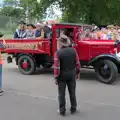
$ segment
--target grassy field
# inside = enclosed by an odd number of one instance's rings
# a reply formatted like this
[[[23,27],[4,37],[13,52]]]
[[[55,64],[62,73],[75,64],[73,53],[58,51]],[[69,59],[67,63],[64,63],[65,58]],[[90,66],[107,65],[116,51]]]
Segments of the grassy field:
[[[3,35],[4,33],[4,37],[5,39],[9,39],[13,38],[14,35],[12,31],[3,29],[0,29],[0,31]]]
[[[5,34],[4,37],[6,39],[12,39],[13,38],[13,34]]]

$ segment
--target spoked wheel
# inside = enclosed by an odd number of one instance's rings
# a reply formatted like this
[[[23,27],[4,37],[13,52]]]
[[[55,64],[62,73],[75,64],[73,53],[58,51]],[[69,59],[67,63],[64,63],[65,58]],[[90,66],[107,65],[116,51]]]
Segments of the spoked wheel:
[[[36,69],[36,65],[35,62],[30,56],[26,55],[22,55],[18,60],[18,66],[21,73],[26,75],[30,75],[34,73]]]
[[[116,80],[118,72],[117,66],[111,61],[109,60],[103,60],[99,62],[98,62],[95,67],[95,71],[98,79],[99,81],[107,84],[111,84]]]

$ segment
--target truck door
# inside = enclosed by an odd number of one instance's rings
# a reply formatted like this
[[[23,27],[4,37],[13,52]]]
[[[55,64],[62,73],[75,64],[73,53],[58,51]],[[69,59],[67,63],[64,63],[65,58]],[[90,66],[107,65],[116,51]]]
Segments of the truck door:
[[[74,48],[77,50],[78,54],[80,60],[85,62],[89,60],[90,51],[88,50],[90,50],[89,45],[90,40],[86,40],[85,38],[81,38],[82,32],[81,31],[81,27],[77,27],[79,28],[75,28],[74,31]]]

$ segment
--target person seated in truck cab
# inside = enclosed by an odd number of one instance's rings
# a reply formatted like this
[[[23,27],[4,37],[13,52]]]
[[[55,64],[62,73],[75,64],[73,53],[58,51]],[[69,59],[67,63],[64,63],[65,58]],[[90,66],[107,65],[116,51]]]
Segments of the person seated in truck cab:
[[[72,44],[73,42],[74,37],[73,30],[73,29],[64,29],[62,33],[60,33],[66,35],[70,40]]]
[[[21,39],[26,38],[26,23],[24,21],[20,21],[19,24],[19,29],[16,30],[14,34],[14,39]]]
[[[38,23],[37,23],[36,27],[35,38],[38,39],[43,39],[45,34],[43,29],[42,24]]]

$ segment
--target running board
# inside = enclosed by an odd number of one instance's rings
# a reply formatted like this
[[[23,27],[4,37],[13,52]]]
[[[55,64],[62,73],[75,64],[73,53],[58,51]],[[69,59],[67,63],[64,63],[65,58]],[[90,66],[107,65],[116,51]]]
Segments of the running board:
[[[82,66],[81,68],[93,69],[95,68],[92,66]]]

